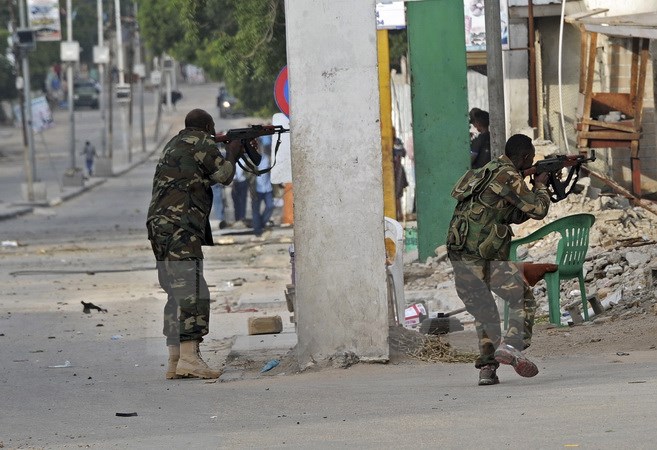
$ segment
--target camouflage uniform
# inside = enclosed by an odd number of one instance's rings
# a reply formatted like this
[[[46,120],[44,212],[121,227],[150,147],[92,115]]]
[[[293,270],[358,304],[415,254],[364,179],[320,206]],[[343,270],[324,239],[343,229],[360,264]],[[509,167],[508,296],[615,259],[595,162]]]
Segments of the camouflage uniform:
[[[453,266],[457,293],[464,303],[468,312],[474,316],[479,342],[480,355],[475,364],[477,368],[490,364],[498,367],[493,355],[501,340],[500,316],[491,290],[508,302],[510,311],[509,328],[504,337],[505,342],[519,349],[527,348],[530,343],[536,305],[531,289],[516,265],[508,261],[510,242],[513,234],[509,224],[518,224],[530,219],[541,219],[546,216],[550,203],[548,191],[544,188],[530,190],[509,158],[503,156],[478,169],[468,171],[454,187],[451,195],[458,201],[449,228],[447,242],[448,254]]]
[[[209,219],[212,203],[212,185],[218,182],[224,184],[231,181],[234,171],[233,165],[222,157],[213,139],[208,133],[196,128],[186,128],[166,144],[155,171],[151,201],[147,221],[148,236],[157,262],[158,278],[161,286],[169,297],[164,309],[164,333],[167,338],[167,345],[176,345],[182,340],[200,340],[209,332],[209,291],[202,272],[202,245],[213,245]]]

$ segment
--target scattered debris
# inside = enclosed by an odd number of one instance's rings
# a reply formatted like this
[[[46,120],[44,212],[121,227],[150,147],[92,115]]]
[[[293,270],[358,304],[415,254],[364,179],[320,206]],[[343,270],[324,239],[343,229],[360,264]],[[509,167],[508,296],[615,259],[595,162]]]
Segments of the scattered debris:
[[[512,226],[515,237],[525,236],[558,218],[573,214],[586,213],[595,215],[596,220],[590,231],[587,259],[584,266],[586,289],[590,304],[589,317],[596,324],[602,324],[639,317],[645,314],[657,314],[657,230],[655,213],[645,206],[647,202],[634,202],[634,207],[625,196],[600,192],[597,196],[590,195],[590,178],[583,178],[578,181],[585,187],[580,193],[573,193],[563,200],[550,206],[549,214],[541,221],[530,220],[522,224]],[[404,268],[405,290],[414,292],[435,290],[447,283],[454,293],[452,268],[441,247],[436,248],[436,257],[427,259],[426,263],[408,262]],[[524,262],[543,263],[554,263],[559,235],[554,233],[536,242],[519,248],[518,255]],[[574,304],[580,294],[577,278],[561,282],[562,305]],[[546,283],[542,281],[532,288],[538,305],[537,318],[547,314],[548,308]],[[436,315],[436,302],[426,302],[428,317]],[[579,317],[580,311],[571,318]]]
[[[100,312],[107,313],[107,309],[99,307],[94,304],[90,302],[88,302],[80,301],[83,306],[83,312],[87,314],[91,314],[91,309],[96,310]]]
[[[48,366],[48,368],[67,368],[72,367],[72,365],[70,361],[66,360],[64,363],[64,364]]]
[[[282,319],[280,315],[275,316],[261,317],[248,317],[248,335],[273,334],[277,334],[282,332]]]
[[[459,352],[452,348],[448,343],[444,343],[438,336],[428,335],[424,335],[416,331],[407,329],[402,326],[396,326],[389,329],[389,341],[391,351],[415,358],[423,361],[432,362],[474,362],[477,356],[476,354]]]
[[[350,367],[360,362],[360,358],[353,352],[347,351],[335,355],[329,358],[329,361],[331,361],[334,368],[340,368],[345,369]]]
[[[457,318],[453,316],[466,311],[466,308],[461,308],[459,309],[445,313],[438,313],[436,317],[426,319],[421,322],[419,331],[424,334],[437,335],[450,333],[448,332],[461,331],[465,329],[461,321]]]
[[[279,365],[280,361],[277,359],[272,359],[265,364],[260,371],[260,373],[268,372],[269,371]]]

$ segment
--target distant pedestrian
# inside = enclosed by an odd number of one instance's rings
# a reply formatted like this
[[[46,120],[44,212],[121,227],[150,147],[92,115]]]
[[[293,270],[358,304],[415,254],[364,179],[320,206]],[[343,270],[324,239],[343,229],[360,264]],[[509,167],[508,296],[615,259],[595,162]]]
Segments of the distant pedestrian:
[[[233,203],[235,219],[234,228],[242,228],[245,226],[246,214],[247,196],[249,188],[249,184],[242,167],[238,164],[235,171],[235,175],[233,179],[231,195]]]
[[[225,219],[225,206],[224,193],[225,189],[223,184],[218,183],[213,185],[212,184],[213,198],[213,202],[212,211],[219,222],[219,229],[225,229],[228,225]]]
[[[409,185],[404,167],[401,159],[406,156],[406,151],[401,140],[395,136],[393,146],[393,163],[395,186],[396,210],[396,217],[398,221],[403,221],[404,217],[404,214],[401,201],[404,194],[404,191]]]
[[[270,221],[274,209],[273,188],[271,182],[270,172],[266,172],[255,177],[251,198],[252,202],[252,224],[255,236],[255,240],[260,240],[265,229],[273,225]],[[270,167],[270,161],[271,145],[267,145],[266,140],[262,150],[262,158],[258,167],[259,171]],[[263,202],[265,206],[264,210],[260,209]]]
[[[88,176],[93,176],[94,160],[97,155],[95,147],[88,141],[86,141],[85,145],[81,154],[85,156],[85,160]]]

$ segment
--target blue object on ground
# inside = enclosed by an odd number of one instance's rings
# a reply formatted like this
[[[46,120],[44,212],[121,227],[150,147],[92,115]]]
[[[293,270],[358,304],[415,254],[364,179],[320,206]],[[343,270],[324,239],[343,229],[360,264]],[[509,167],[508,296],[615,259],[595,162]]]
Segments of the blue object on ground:
[[[268,371],[279,365],[280,361],[276,359],[273,359],[266,363],[261,370],[260,373],[263,373]]]

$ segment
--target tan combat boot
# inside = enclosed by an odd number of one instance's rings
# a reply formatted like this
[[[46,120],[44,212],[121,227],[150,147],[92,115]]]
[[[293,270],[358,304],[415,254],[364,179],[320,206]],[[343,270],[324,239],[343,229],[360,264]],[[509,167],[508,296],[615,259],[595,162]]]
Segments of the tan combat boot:
[[[221,371],[211,370],[201,357],[199,349],[199,341],[183,341],[180,345],[180,357],[176,369],[176,375],[184,377],[192,377],[208,379],[217,378],[221,375]]]
[[[178,379],[183,377],[176,374],[176,370],[180,355],[180,345],[169,345],[168,347],[169,351],[168,366],[166,374],[166,379]]]

